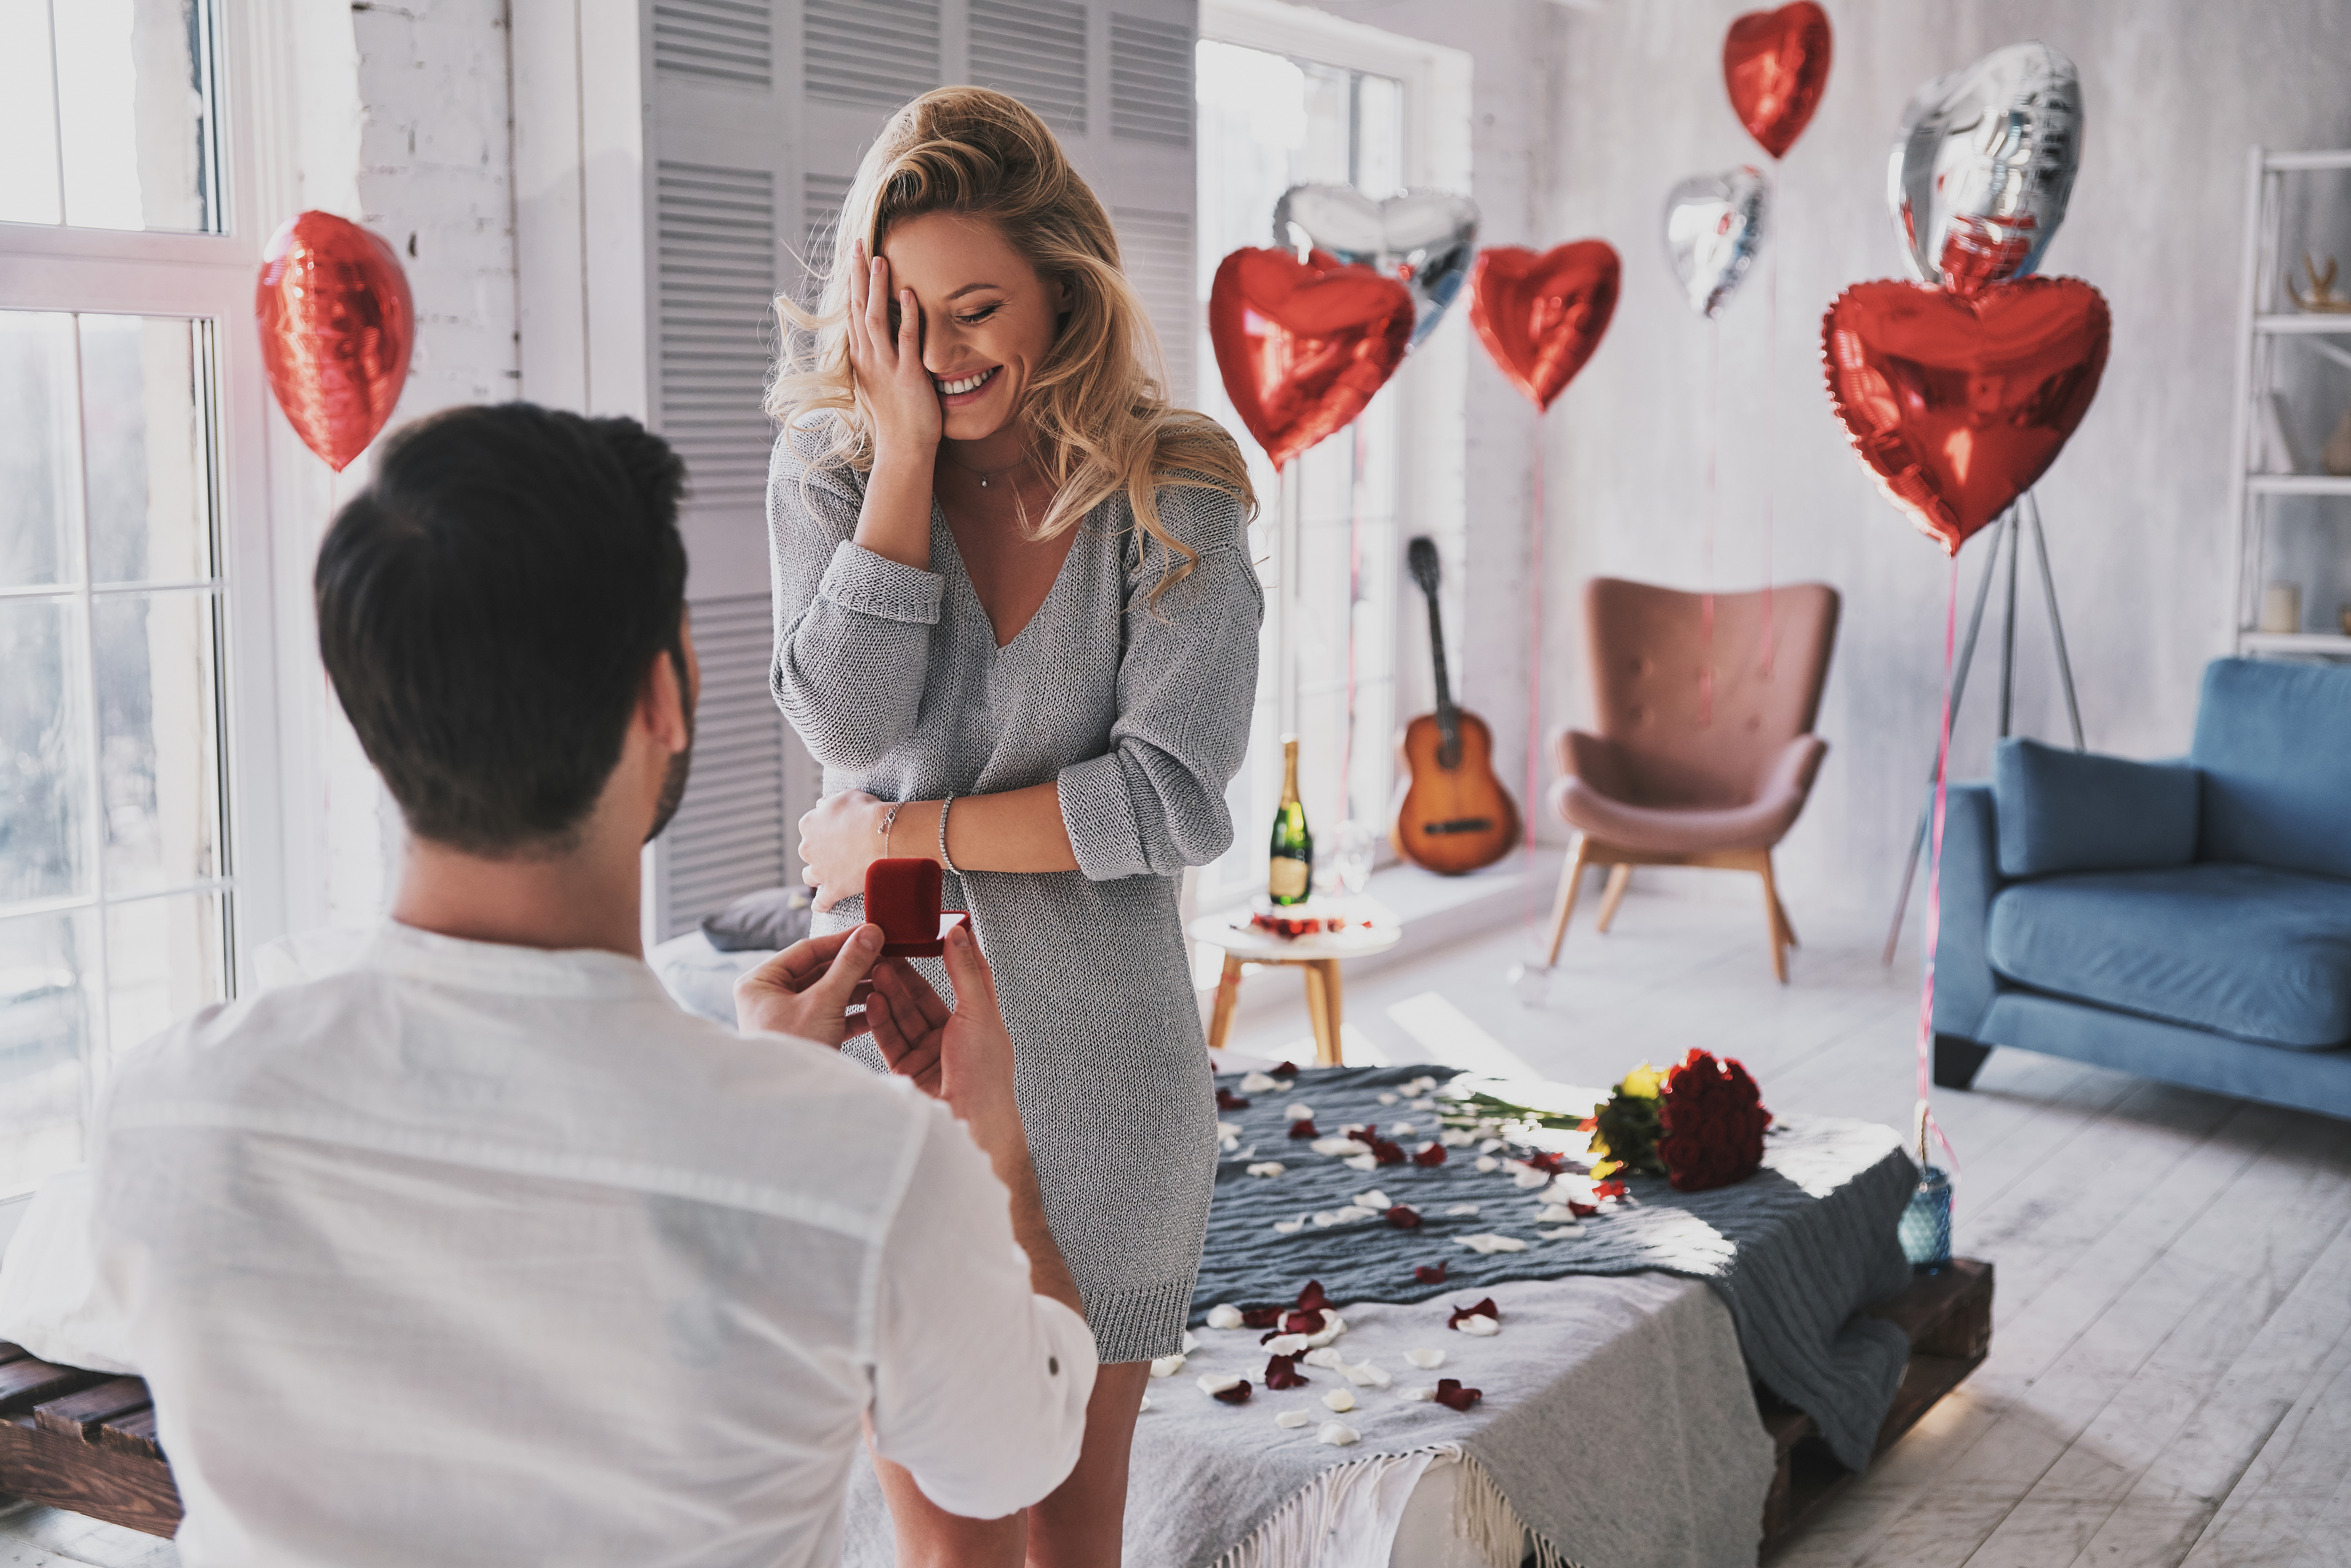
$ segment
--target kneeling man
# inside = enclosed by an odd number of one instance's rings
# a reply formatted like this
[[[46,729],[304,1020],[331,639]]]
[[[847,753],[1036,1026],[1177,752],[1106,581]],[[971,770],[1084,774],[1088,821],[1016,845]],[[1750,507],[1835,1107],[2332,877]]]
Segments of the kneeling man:
[[[88,1232],[89,1311],[28,1347],[144,1375],[186,1509],[179,1546],[187,1564],[830,1563],[838,1561],[844,1479],[863,1432],[946,1511],[996,1518],[1043,1499],[1075,1463],[1096,1364],[1077,1294],[1047,1233],[1012,1092],[1013,1052],[977,946],[960,932],[946,960],[963,1005],[952,1014],[869,926],[787,952],[743,988],[745,1024],[821,1040],[733,1033],[678,1010],[640,956],[638,856],[684,792],[697,680],[684,612],[677,458],[638,425],[513,405],[449,411],[398,434],[323,545],[315,577],[321,646],[337,694],[411,831],[392,916],[350,969],[203,1011],[122,1061],[96,1122]],[[908,1082],[879,1080],[833,1054],[856,999]],[[26,1254],[10,1273],[72,1261]]]

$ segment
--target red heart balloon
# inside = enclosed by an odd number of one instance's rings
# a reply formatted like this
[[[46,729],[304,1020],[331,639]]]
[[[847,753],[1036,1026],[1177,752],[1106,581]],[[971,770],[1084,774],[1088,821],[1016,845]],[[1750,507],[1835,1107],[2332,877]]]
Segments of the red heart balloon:
[[[1209,330],[1227,392],[1240,417],[1278,468],[1354,419],[1402,361],[1416,318],[1410,294],[1402,283],[1364,267],[1302,264],[1288,251],[1245,247],[1227,256],[1217,270],[1208,308]]]
[[[1724,74],[1732,106],[1742,124],[1771,157],[1779,160],[1806,127],[1824,89],[1832,60],[1832,33],[1826,12],[1812,0],[1797,0],[1775,11],[1748,13],[1733,19],[1722,49]]]
[[[1520,246],[1493,246],[1479,252],[1470,279],[1469,319],[1497,365],[1512,382],[1545,411],[1590,358],[1608,328],[1618,296],[1621,268],[1618,255],[1607,242],[1594,239],[1566,243],[1541,255]]]
[[[405,277],[392,248],[378,236],[334,214],[308,210],[279,228],[266,247],[255,300],[266,376],[280,406],[306,444],[339,473],[366,447],[390,418],[403,385],[413,341],[414,308]]]
[[[2099,291],[2079,279],[2033,277],[1959,296],[1926,285],[1887,279],[1855,284],[1835,300],[1823,319],[1823,359],[1831,403],[1862,460],[1892,500],[1950,552],[1999,515],[2049,468],[2095,398],[2109,348],[2111,314]]]

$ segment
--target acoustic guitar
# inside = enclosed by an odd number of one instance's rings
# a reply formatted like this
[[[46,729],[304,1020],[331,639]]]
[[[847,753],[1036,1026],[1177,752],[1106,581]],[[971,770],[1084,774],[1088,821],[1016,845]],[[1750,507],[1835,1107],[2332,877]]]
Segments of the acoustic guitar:
[[[1398,855],[1438,874],[1462,874],[1493,863],[1509,852],[1520,835],[1519,809],[1493,771],[1491,731],[1480,717],[1454,705],[1450,692],[1438,599],[1439,568],[1437,549],[1428,538],[1412,538],[1406,556],[1411,575],[1426,598],[1437,703],[1436,712],[1413,717],[1405,730],[1401,752],[1411,779],[1390,836]]]

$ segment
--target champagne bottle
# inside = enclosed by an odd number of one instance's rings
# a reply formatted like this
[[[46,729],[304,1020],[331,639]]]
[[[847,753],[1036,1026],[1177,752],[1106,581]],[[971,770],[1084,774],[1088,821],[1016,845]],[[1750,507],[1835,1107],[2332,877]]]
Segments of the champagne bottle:
[[[1284,784],[1271,834],[1268,886],[1270,900],[1278,906],[1304,904],[1309,897],[1313,852],[1312,841],[1298,789],[1298,737],[1284,737]]]

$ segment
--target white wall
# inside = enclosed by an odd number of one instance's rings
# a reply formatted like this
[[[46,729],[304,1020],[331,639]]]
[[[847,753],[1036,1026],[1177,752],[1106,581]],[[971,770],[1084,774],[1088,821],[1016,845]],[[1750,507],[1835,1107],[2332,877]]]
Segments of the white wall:
[[[2234,545],[2227,508],[2246,149],[2351,143],[2351,10],[2337,0],[2041,0],[1926,5],[1908,0],[1831,0],[1835,62],[1818,115],[1778,171],[1778,365],[1768,378],[1769,279],[1761,267],[1721,317],[1722,433],[1715,586],[1745,589],[1762,580],[1762,498],[1774,492],[1773,566],[1778,580],[1825,580],[1844,593],[1844,622],[1819,727],[1833,747],[1810,808],[1782,852],[1782,877],[1799,893],[1888,907],[1933,747],[1949,565],[1866,479],[1829,413],[1819,366],[1819,318],[1851,280],[1901,275],[1882,195],[1890,136],[1913,88],[2004,44],[2040,37],[2078,63],[2086,107],[2085,145],[2069,215],[2043,270],[2086,277],[2114,308],[2114,347],[2096,403],[2039,491],[2091,747],[2135,755],[2176,754],[2189,739],[2200,665],[2230,648]],[[1548,664],[1568,674],[1546,694],[1552,724],[1589,716],[1580,622],[1564,610],[1593,573],[1699,587],[1706,328],[1676,296],[1658,233],[1665,191],[1685,174],[1766,161],[1728,109],[1719,61],[1721,36],[1742,0],[1609,4],[1563,15],[1564,61],[1545,238],[1603,235],[1624,254],[1626,286],[1608,340],[1551,415],[1552,552]],[[2020,731],[2056,740],[2066,734],[2028,559],[2016,695]],[[1990,620],[1955,751],[1955,777],[1981,776],[1987,766],[1995,695],[1996,621]],[[1962,592],[1972,593],[1988,534],[1963,552]],[[2351,211],[2334,219],[2332,248],[2351,259]],[[2351,377],[2315,383],[2337,406],[2351,402]]]

